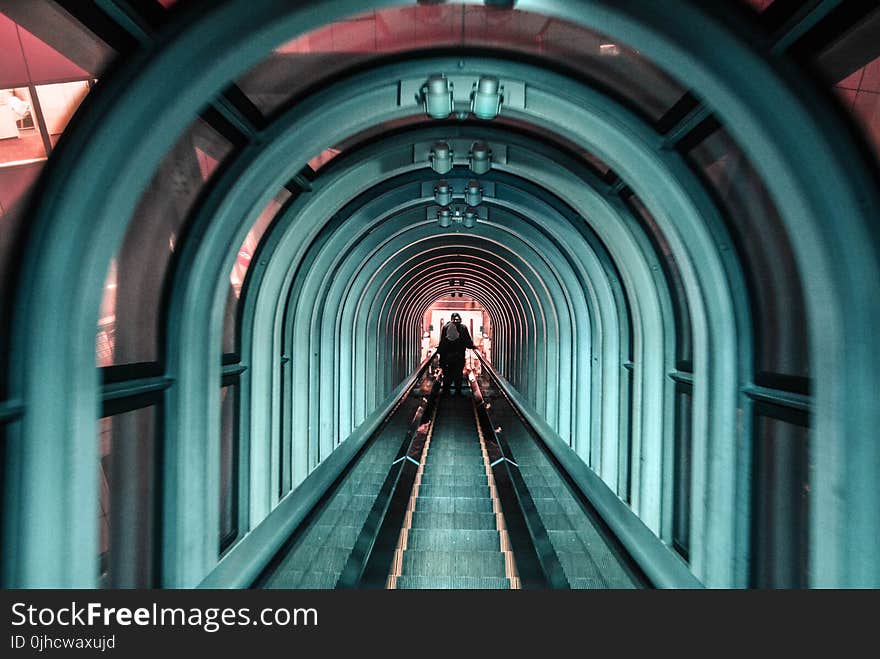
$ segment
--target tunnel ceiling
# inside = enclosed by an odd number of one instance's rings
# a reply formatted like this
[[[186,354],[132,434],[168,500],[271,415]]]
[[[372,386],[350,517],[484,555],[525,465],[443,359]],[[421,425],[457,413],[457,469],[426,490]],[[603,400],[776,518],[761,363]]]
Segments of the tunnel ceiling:
[[[693,2],[647,3],[520,1],[506,6],[394,3],[386,8],[359,1],[280,3],[274,0],[180,1],[111,43],[129,45],[84,101],[48,162],[29,210],[30,236],[9,321],[9,396],[21,408],[45,401],[44,415],[12,414],[24,437],[68,436],[72,446],[87,445],[108,386],[119,399],[145,382],[162,393],[169,455],[186,467],[200,458],[186,449],[220,434],[220,391],[205,381],[242,389],[241,432],[299,445],[312,468],[369,416],[415,365],[424,314],[454,280],[490,314],[498,368],[591,467],[659,535],[674,535],[663,478],[681,388],[692,398],[691,432],[706,442],[694,459],[693,486],[703,497],[732,506],[746,496],[736,475],[743,391],[811,413],[812,432],[835,446],[869,434],[877,424],[878,408],[842,394],[877,390],[877,343],[845,340],[878,325],[877,305],[865,305],[852,282],[878,281],[875,187],[864,154],[815,82],[768,53],[736,10]],[[119,317],[114,328],[117,354],[95,377],[95,320],[111,285]],[[735,530],[698,509],[688,525],[723,557],[743,550]],[[168,583],[193,584],[216,558],[212,539],[165,566]],[[734,583],[740,569],[701,548],[689,556],[695,573],[710,583]],[[284,390],[293,402],[276,402],[293,368],[314,371],[313,398]],[[852,556],[828,541],[828,582],[854,573]],[[21,454],[23,477],[60,465],[37,447]],[[248,499],[250,520],[265,517],[280,496],[268,487]],[[170,476],[175,498],[217,484],[208,472],[201,481]],[[169,546],[184,546],[183,518],[164,520]],[[833,502],[816,509],[817,518],[840,526],[843,508]],[[631,473],[623,469],[619,437],[635,437]],[[154,351],[123,359],[124,347],[147,336]],[[289,465],[271,476],[288,487],[304,475]],[[41,526],[19,541],[31,548],[46,534]],[[860,509],[862,528],[877,528],[874,513]],[[35,509],[28,514],[48,525],[54,512]],[[61,2],[75,18],[89,18],[74,2]],[[271,449],[253,449],[254,471]],[[84,457],[71,468],[80,475],[93,467]],[[156,268],[138,270],[156,247]],[[217,511],[205,509],[205,525],[217,524]],[[632,428],[619,419],[628,404]],[[453,151],[445,165],[441,144]]]

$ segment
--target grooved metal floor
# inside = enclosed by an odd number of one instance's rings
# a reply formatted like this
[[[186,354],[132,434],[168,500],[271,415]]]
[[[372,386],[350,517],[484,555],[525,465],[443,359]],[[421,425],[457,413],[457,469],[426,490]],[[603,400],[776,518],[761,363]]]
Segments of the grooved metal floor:
[[[419,404],[419,397],[409,396],[386,429],[365,451],[323,509],[319,511],[308,528],[280,561],[261,587],[269,589],[334,589],[371,508],[406,433],[408,425]]]
[[[405,549],[402,558],[402,571],[395,584],[398,589],[509,589],[511,585],[505,570],[505,561],[477,431],[471,398],[459,395],[441,397]]]
[[[397,589],[509,589],[516,574],[511,557],[502,551],[501,524],[494,508],[470,396],[441,396],[399,565],[399,575],[389,581]],[[342,482],[313,516],[305,530],[283,550],[259,587],[289,589],[334,589],[420,402],[420,394],[409,396],[378,438],[362,454]],[[601,526],[574,495],[568,484],[510,407],[485,379],[479,385],[492,404],[493,422],[502,425],[512,458],[518,465],[571,588],[633,588],[642,586]]]
[[[565,574],[572,589],[629,589],[641,587],[631,571],[605,537],[597,524],[576,498],[551,461],[522,425],[503,397],[498,397],[488,380],[480,380],[480,386],[484,394],[492,397],[493,420],[503,427],[512,458],[518,465]]]

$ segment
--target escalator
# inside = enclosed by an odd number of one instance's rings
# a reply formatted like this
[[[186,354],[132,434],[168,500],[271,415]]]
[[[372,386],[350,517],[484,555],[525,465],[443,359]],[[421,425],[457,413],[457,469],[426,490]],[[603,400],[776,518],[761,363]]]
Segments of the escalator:
[[[453,396],[440,399],[430,439],[426,446],[421,473],[413,492],[411,515],[404,523],[389,583],[389,588],[509,589],[518,585],[513,558],[506,541],[506,532],[498,498],[493,495],[493,483],[484,448],[475,432],[473,403],[470,397]]]
[[[470,390],[459,396],[439,395],[439,380],[425,364],[419,377],[381,426],[259,576],[254,588],[352,589],[574,589],[650,587],[646,578],[523,418],[487,365],[479,377],[469,374]]]

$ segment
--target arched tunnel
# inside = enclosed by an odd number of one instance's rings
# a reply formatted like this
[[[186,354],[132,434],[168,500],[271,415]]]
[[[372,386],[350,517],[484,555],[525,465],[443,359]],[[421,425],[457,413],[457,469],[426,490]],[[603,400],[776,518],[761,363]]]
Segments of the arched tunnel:
[[[3,443],[3,582],[6,587],[289,588],[811,588],[880,586],[880,342],[880,259],[877,148],[880,123],[880,10],[875,3],[528,0],[469,3],[239,0],[0,1],[1,92],[16,113],[0,146],[3,382],[0,392],[0,433]],[[452,312],[464,315],[472,343],[460,396],[441,391],[452,375],[435,353]]]

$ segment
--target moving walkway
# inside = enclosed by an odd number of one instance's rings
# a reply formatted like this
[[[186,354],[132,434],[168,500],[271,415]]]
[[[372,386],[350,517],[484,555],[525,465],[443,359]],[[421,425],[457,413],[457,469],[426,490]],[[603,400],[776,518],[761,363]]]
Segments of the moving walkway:
[[[428,359],[392,411],[253,584],[258,588],[523,589],[642,588],[650,584],[521,414],[488,364],[484,364],[479,377],[469,372],[470,391],[458,396],[440,395],[439,375],[431,370]]]

